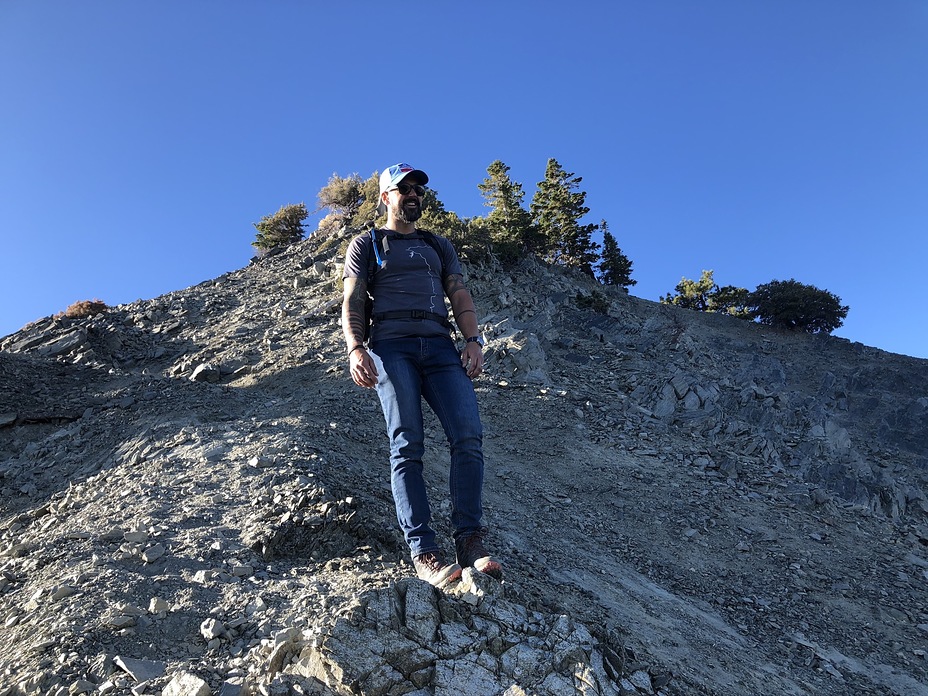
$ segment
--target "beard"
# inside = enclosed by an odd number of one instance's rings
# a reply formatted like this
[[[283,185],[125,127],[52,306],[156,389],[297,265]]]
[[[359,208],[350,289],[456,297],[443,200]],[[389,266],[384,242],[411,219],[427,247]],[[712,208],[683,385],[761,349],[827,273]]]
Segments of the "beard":
[[[393,215],[395,219],[404,224],[410,224],[415,222],[422,217],[422,209],[421,202],[416,201],[414,207],[407,207],[402,204],[398,204],[393,207]]]

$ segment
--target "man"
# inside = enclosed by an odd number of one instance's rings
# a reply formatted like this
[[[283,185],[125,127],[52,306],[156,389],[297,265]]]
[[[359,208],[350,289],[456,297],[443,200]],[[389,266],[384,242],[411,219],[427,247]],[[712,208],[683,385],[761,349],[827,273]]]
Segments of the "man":
[[[453,246],[447,239],[416,229],[429,177],[424,172],[402,162],[386,169],[380,177],[380,212],[387,211],[386,227],[354,237],[346,252],[342,320],[352,378],[358,386],[376,389],[381,402],[390,442],[391,485],[399,523],[409,546],[417,575],[439,588],[459,578],[463,567],[471,567],[500,579],[503,568],[484,548],[486,528],[481,525],[483,476],[482,429],[472,380],[481,373],[484,361],[475,305],[463,282],[461,266]],[[435,538],[423,472],[424,435],[422,398],[439,417],[450,446],[450,487],[456,563],[447,563]],[[460,353],[450,335],[445,296],[449,299],[456,324],[466,340]],[[369,340],[365,346],[367,323],[365,308],[368,292],[374,300]]]

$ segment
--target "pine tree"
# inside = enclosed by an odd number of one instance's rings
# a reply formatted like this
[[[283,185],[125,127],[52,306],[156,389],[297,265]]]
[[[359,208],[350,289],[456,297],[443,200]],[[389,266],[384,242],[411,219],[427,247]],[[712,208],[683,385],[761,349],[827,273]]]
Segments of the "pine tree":
[[[593,277],[593,265],[599,258],[599,245],[592,241],[592,234],[599,228],[594,224],[581,225],[579,220],[590,211],[585,205],[585,192],[575,190],[583,179],[565,171],[554,158],[548,160],[544,181],[539,182],[530,207],[531,217],[545,240],[545,254],[548,259],[556,263],[578,268]]]
[[[602,258],[599,265],[600,281],[605,285],[614,285],[626,288],[638,282],[631,278],[632,262],[620,249],[615,238],[610,232],[606,221],[602,220],[599,226],[603,233],[603,245]]]
[[[719,288],[713,279],[714,270],[703,270],[700,279],[696,281],[683,277],[675,287],[676,296],[670,294],[660,297],[660,304],[670,304],[689,309],[706,312],[710,311],[710,298],[713,293],[717,292]]]
[[[446,210],[443,202],[439,199],[437,190],[428,188],[422,200],[422,216],[416,223],[417,227],[427,230],[455,241],[461,240],[467,224],[454,212]]]
[[[258,223],[252,223],[258,231],[256,239],[252,244],[257,250],[265,252],[275,248],[288,246],[302,240],[305,232],[303,222],[308,216],[308,211],[304,203],[283,206],[273,215],[264,216]]]
[[[717,289],[710,298],[713,312],[722,313],[738,318],[749,320],[753,320],[753,316],[748,305],[750,297],[749,291],[745,288],[734,286],[722,286]]]
[[[513,182],[508,175],[510,168],[500,160],[496,160],[487,169],[488,176],[478,187],[485,199],[485,205],[493,209],[486,219],[486,226],[495,251],[502,260],[507,261],[515,260],[524,252],[540,252],[540,241],[533,226],[531,216],[523,207],[524,193],[521,183]]]
[[[735,286],[728,286],[720,287],[714,280],[714,272],[710,270],[703,270],[700,279],[696,281],[683,277],[675,288],[676,295],[669,294],[660,298],[661,304],[671,304],[681,307],[709,313],[722,313],[738,318],[751,320],[753,316],[748,305],[750,294],[747,289]]]

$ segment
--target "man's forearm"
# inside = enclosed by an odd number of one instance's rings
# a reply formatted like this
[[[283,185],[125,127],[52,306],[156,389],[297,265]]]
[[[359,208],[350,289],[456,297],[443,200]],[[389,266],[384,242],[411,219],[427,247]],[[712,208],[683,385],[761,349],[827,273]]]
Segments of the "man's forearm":
[[[470,308],[458,311],[454,311],[455,320],[462,334],[466,337],[472,337],[479,334],[479,327],[475,309]]]
[[[455,321],[465,338],[475,336],[479,333],[479,325],[474,302],[469,292],[463,284],[463,279],[459,274],[448,278],[445,289],[450,301]]]
[[[366,283],[354,278],[345,278],[344,296],[342,307],[342,326],[346,344],[346,349],[349,351],[358,346],[363,344],[367,319],[365,315],[366,295]]]

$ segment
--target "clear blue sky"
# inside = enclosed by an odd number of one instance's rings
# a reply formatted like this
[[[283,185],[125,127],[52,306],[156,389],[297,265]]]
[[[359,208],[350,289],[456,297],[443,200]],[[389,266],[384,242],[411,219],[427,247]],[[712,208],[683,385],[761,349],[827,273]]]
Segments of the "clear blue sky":
[[[709,268],[719,284],[747,287],[790,278],[831,291],[852,309],[837,335],[890,351],[928,358],[928,322],[922,299],[928,244],[928,2],[921,0],[618,0],[563,2],[536,0],[415,3],[203,0],[0,0],[0,223],[4,242],[0,273],[0,337],[85,298],[115,305],[179,290],[247,265],[255,236],[253,223],[291,202],[316,207],[316,195],[332,174],[368,176],[400,160],[426,170],[445,207],[464,217],[487,214],[477,187],[491,162],[500,158],[525,189],[527,206],[550,157],[581,178],[592,223],[604,219],[634,265],[632,294],[653,301]]]

